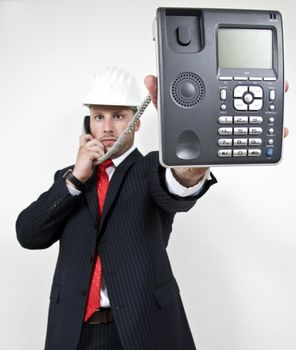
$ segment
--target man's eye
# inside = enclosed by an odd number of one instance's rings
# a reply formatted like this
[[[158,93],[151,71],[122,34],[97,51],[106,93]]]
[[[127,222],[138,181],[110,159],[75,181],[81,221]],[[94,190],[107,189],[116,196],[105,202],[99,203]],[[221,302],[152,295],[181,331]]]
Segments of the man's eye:
[[[101,115],[97,115],[94,117],[96,118],[94,119],[99,121],[103,119],[103,116]]]
[[[119,119],[123,119],[123,115],[121,114],[116,114],[112,117],[115,117],[113,118],[118,120]]]

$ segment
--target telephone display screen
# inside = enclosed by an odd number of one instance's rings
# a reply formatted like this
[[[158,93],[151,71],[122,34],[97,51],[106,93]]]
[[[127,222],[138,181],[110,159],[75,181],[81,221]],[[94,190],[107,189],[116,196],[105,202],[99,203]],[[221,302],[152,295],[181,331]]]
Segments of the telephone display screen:
[[[236,68],[265,69],[272,69],[272,59],[273,55],[272,48],[272,30],[266,29],[247,29],[225,28],[220,28],[218,31],[218,56],[219,68]]]

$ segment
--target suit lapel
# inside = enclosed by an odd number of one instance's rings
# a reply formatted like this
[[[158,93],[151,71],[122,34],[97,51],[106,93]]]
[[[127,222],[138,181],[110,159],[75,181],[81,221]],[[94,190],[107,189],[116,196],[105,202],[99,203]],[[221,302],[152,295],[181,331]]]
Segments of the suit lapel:
[[[110,182],[104,205],[102,216],[99,224],[101,228],[105,218],[115,199],[125,174],[132,164],[143,157],[141,153],[136,148],[115,170]],[[86,182],[85,192],[85,196],[89,210],[95,224],[99,223],[98,222],[98,209],[97,186],[97,179],[96,181],[97,167],[93,173],[92,177]]]

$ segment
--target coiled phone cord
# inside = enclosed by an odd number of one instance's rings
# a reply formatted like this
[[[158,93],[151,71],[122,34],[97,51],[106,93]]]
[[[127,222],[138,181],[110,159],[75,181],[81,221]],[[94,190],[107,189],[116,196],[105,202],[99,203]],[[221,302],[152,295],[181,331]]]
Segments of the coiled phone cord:
[[[105,160],[110,159],[113,154],[121,147],[127,136],[130,133],[135,129],[136,124],[151,101],[151,98],[148,94],[140,106],[138,110],[134,115],[132,119],[129,123],[125,130],[122,132],[120,136],[111,148],[102,156],[98,158],[98,163],[100,164],[104,162]]]

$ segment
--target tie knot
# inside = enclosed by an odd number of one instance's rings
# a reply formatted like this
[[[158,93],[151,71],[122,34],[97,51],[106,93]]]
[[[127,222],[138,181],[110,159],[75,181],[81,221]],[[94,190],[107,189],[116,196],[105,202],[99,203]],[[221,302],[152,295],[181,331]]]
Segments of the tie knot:
[[[106,160],[102,163],[99,165],[99,168],[103,170],[105,170],[109,167],[113,165],[113,163],[111,159],[108,159]]]

